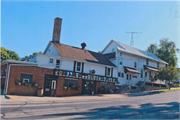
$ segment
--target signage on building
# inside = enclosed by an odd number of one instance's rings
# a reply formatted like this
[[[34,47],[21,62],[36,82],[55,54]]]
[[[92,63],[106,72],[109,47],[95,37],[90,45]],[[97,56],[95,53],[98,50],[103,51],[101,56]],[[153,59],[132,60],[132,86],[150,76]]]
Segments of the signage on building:
[[[77,78],[89,80],[101,81],[110,82],[117,82],[117,78],[108,77],[97,75],[87,74],[85,73],[81,74],[83,73],[71,72],[73,71],[59,70],[55,69],[54,71],[54,75],[57,76],[61,76],[68,77]]]

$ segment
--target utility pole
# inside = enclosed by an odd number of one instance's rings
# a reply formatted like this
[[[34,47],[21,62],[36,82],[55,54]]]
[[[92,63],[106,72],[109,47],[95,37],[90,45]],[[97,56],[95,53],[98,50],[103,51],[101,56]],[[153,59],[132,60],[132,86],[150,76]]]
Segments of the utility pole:
[[[131,33],[131,44],[130,45],[134,47],[134,46],[133,34],[141,33],[139,32],[125,32],[127,33]]]

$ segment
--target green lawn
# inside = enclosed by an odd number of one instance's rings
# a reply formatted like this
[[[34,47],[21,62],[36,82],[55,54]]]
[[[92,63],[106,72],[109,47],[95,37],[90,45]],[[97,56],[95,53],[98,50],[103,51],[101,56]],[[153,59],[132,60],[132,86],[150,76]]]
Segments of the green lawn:
[[[177,90],[180,90],[180,88],[176,88],[174,89],[169,89],[171,90],[167,89],[165,90],[153,91],[156,92],[165,92]]]

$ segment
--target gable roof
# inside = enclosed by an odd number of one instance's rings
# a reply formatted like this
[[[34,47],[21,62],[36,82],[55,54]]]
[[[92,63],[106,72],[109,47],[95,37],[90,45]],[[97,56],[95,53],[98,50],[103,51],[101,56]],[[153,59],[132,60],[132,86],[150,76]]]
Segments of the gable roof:
[[[153,54],[146,51],[141,50],[128,45],[122,43],[117,41],[115,41],[116,43],[120,45],[121,46],[117,48],[121,51],[125,51],[124,52],[136,55],[146,58],[161,62],[167,64],[169,64]]]
[[[118,45],[117,48],[119,50],[123,52],[139,56],[149,59],[154,60],[165,64],[169,64],[158,57],[151,53],[138,49],[128,45],[122,43],[118,41],[111,40],[108,44],[103,50],[102,53],[106,50],[111,43],[114,42]]]
[[[80,48],[75,47],[67,45],[61,43],[59,44],[51,42],[55,47],[59,53],[62,57],[74,59],[90,62],[104,65],[107,65],[111,66],[116,67],[114,64],[109,61],[105,55],[91,51],[85,49],[83,50]]]

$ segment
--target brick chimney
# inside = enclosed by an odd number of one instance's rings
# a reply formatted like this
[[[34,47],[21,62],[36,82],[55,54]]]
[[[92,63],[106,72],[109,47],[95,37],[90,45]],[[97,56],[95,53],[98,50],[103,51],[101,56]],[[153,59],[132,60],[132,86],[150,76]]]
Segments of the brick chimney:
[[[52,41],[55,43],[60,43],[60,39],[61,29],[62,19],[57,17],[56,19],[55,17],[54,28],[53,33],[53,37]]]

